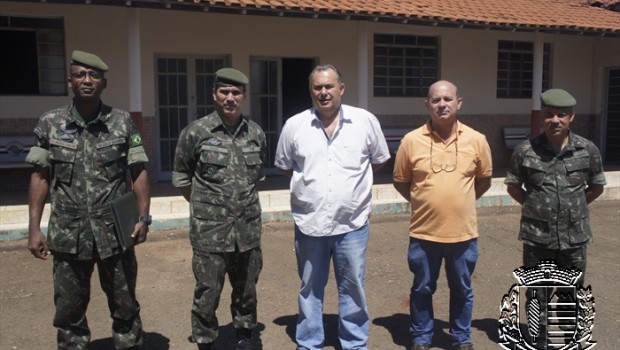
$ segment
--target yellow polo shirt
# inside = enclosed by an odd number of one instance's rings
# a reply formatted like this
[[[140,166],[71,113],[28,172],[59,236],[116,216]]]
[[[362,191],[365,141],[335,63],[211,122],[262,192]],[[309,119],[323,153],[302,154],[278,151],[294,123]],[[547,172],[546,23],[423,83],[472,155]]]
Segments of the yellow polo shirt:
[[[492,160],[490,148],[484,135],[457,121],[457,136],[445,144],[439,136],[431,131],[429,121],[425,125],[406,134],[402,140],[396,156],[393,177],[394,182],[410,183],[411,209],[410,236],[419,239],[443,243],[463,242],[478,237],[474,184],[476,179],[492,177]]]

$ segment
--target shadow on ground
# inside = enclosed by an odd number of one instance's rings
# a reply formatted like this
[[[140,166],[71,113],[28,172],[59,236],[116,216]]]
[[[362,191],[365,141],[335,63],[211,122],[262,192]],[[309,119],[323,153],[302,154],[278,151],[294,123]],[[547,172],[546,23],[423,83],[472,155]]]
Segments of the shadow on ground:
[[[143,348],[153,350],[170,350],[170,339],[163,335],[159,333],[153,332],[145,332],[143,340]],[[89,350],[104,350],[115,349],[113,341],[114,340],[110,337],[106,338],[98,339],[92,341],[89,346]]]
[[[338,316],[335,314],[323,314],[323,328],[325,332],[325,336],[324,347],[332,347],[336,350],[342,350],[338,337]],[[273,323],[277,325],[286,327],[285,330],[287,334],[293,343],[296,343],[295,334],[298,315],[289,315],[276,318]]]
[[[393,343],[405,349],[409,349],[411,345],[411,339],[409,331],[410,315],[399,313],[384,317],[378,317],[373,320],[373,324],[383,327],[390,333]],[[452,349],[452,339],[449,333],[449,323],[442,320],[435,319],[434,324],[434,333],[432,346],[441,349]],[[494,342],[498,342],[498,336],[497,331],[498,319],[488,319],[472,320],[472,327],[484,331],[489,339]]]
[[[152,332],[145,332],[143,342],[142,349],[155,350],[170,350],[170,339],[160,333]],[[227,324],[227,325],[220,327],[218,337],[215,343],[218,349],[234,349],[236,341],[236,332],[232,323]],[[89,350],[105,350],[114,349],[114,345],[112,337],[93,340],[89,346]],[[253,336],[254,345],[256,350],[262,350],[263,348],[262,342],[260,338],[260,332],[265,331],[265,324],[259,323],[255,329]],[[188,342],[191,342],[191,336],[188,336]]]

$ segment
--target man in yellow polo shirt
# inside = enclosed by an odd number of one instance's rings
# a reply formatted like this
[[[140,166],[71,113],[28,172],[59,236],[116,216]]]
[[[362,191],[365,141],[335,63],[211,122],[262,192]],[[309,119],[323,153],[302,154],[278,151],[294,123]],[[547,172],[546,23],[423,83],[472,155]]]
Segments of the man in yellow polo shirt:
[[[425,105],[431,117],[426,124],[404,136],[396,156],[393,177],[395,189],[411,203],[410,240],[408,251],[409,268],[415,274],[410,296],[411,323],[410,327],[413,343],[411,350],[428,350],[432,341],[434,324],[432,298],[443,259],[446,264],[446,273],[450,290],[450,332],[456,350],[472,350],[471,323],[473,308],[473,292],[471,280],[478,256],[477,241],[478,233],[475,201],[491,187],[492,163],[490,148],[484,135],[458,121],[457,113],[463,103],[455,85],[448,81],[439,81],[430,86]]]

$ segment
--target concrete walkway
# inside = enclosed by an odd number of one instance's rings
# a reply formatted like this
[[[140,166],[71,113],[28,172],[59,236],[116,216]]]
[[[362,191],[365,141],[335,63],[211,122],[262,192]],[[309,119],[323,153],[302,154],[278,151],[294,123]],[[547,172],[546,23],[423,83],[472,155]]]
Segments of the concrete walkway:
[[[155,191],[151,203],[151,213],[153,220],[151,231],[176,228],[187,227],[189,223],[189,205],[182,196],[170,195],[175,192],[170,184],[162,184],[167,186],[165,190]],[[28,209],[26,204],[0,206],[0,241],[20,239],[27,237],[28,216]],[[291,220],[290,205],[290,194],[288,189],[267,189],[258,191],[262,208],[262,218],[264,222],[270,222]],[[410,211],[409,205],[394,189],[391,183],[373,185],[373,214],[399,213]],[[506,193],[506,187],[503,183],[504,178],[494,178],[490,190],[481,198],[477,202],[478,207],[498,207],[519,205]],[[620,200],[620,171],[606,172],[607,185],[603,194],[598,200]],[[42,229],[46,232],[50,209],[47,203],[44,212],[42,222]],[[285,179],[278,179],[279,183],[275,186],[262,186],[286,188]],[[23,193],[23,197],[25,202],[27,194]]]

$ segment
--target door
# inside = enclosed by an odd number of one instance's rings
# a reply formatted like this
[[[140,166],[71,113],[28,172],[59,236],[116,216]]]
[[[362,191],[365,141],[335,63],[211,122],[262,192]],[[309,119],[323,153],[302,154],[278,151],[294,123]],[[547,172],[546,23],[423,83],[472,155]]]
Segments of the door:
[[[227,57],[196,57],[188,56],[180,57],[158,56],[156,60],[156,89],[157,93],[156,110],[156,117],[158,124],[158,180],[171,180],[175,150],[180,131],[191,122],[211,112],[214,108],[212,93],[213,78],[215,71],[226,66]]]
[[[251,113],[252,119],[262,127],[267,137],[267,146],[268,150],[265,163],[267,175],[279,175],[274,166],[274,159],[279,135],[286,119],[312,106],[309,92],[308,77],[313,68],[315,60],[311,58],[277,58],[253,57],[251,61],[250,74]]]
[[[604,133],[605,137],[604,147],[602,151],[605,163],[610,164],[620,164],[620,68],[608,69],[606,92],[606,98],[604,112],[604,120],[606,120]]]

